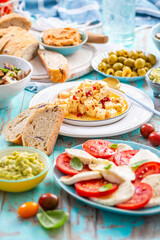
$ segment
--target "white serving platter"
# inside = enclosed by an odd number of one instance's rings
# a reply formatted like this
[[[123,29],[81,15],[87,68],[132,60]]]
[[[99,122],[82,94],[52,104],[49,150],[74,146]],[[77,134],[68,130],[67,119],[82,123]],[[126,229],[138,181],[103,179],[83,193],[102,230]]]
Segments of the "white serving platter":
[[[95,126],[90,127],[88,126],[78,126],[72,125],[65,123],[62,124],[59,134],[66,136],[81,138],[88,138],[105,137],[109,137],[123,134],[134,130],[141,126],[143,124],[149,121],[153,114],[149,111],[145,109],[140,105],[132,101],[132,105],[130,110],[126,116],[122,119],[114,123],[108,125],[100,126],[95,127]],[[45,89],[41,91],[33,97],[31,101],[30,102],[29,107],[31,107],[39,103],[50,102],[50,100],[54,93],[61,89],[64,84],[58,84],[53,86],[52,86]],[[130,85],[125,84],[121,84],[121,90],[132,96],[138,100],[145,102],[145,104],[153,108],[154,108],[154,106],[153,102],[148,96],[146,93],[139,89]],[[67,82],[69,83],[65,83],[67,88],[70,88],[74,86],[77,82]],[[79,84],[81,82],[79,81],[78,81]]]

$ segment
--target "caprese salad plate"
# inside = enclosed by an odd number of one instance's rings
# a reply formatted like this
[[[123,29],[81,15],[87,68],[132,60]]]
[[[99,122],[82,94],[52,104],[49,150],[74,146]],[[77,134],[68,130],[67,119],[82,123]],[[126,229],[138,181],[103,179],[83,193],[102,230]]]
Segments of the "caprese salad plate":
[[[92,139],[94,140],[89,140],[82,144],[70,149],[65,149],[65,153],[60,154],[56,160],[54,168],[54,176],[59,185],[69,194],[75,198],[90,206],[111,212],[130,215],[151,215],[160,213],[160,151],[154,148],[140,144],[126,141],[116,140],[110,140]]]
[[[126,116],[120,120],[116,122],[112,123],[108,125],[99,126],[93,127],[95,126],[79,126],[63,122],[61,126],[59,134],[66,136],[74,137],[79,138],[87,138],[108,137],[115,136],[129,132],[135,130],[143,124],[149,121],[152,116],[152,113],[144,108],[140,105],[132,101],[132,104]],[[60,92],[64,91],[66,89],[71,89],[74,85],[79,84],[84,81],[79,81],[77,82],[71,82],[60,84],[46,88],[35,95],[31,100],[29,106],[30,107],[40,103],[44,103],[51,102],[53,95]],[[127,84],[121,84],[121,90],[138,100],[145,102],[145,104],[153,108],[154,108],[153,102],[147,94],[141,90],[137,88]]]

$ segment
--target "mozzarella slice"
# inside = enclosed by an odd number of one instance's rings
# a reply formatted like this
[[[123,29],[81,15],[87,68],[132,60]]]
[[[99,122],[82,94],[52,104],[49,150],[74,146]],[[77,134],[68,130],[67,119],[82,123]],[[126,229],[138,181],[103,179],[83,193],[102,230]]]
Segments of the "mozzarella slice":
[[[84,164],[85,164],[89,165],[92,161],[96,160],[96,158],[92,156],[88,153],[82,150],[76,149],[65,149],[66,154],[70,157],[72,158],[75,157],[79,158],[82,162]]]
[[[133,171],[132,173],[132,171],[128,166],[124,165],[125,166],[113,166],[109,169],[108,170],[104,170],[103,169],[102,174],[105,180],[107,180],[109,182],[113,183],[120,184],[125,181],[130,181],[135,180],[135,175]]]
[[[126,144],[118,144],[117,151],[118,152],[129,150],[133,150],[133,148]]]
[[[77,182],[82,181],[94,179],[100,179],[102,178],[102,174],[100,172],[92,171],[87,171],[89,172],[84,172],[77,174],[73,176],[62,176],[60,179],[60,181],[67,185],[71,185]]]
[[[160,205],[160,174],[152,174],[154,175],[150,175],[146,177],[141,181],[148,184],[152,187],[152,197],[148,203],[145,207],[152,207]]]
[[[93,171],[103,171],[105,167],[106,167],[111,164],[111,166],[116,166],[113,162],[106,159],[97,158],[97,159],[93,161],[93,162],[89,164],[89,168]]]
[[[127,201],[133,196],[135,188],[134,187],[132,183],[128,181],[124,182],[123,182],[114,193],[109,195],[105,197],[95,198],[89,198],[93,201],[104,205],[110,206],[114,206],[114,205],[122,203]]]
[[[141,149],[137,152],[139,153],[134,154],[136,155],[132,157],[129,162],[129,164],[131,167],[133,163],[134,164],[142,160],[146,160],[146,162],[150,162],[152,161],[156,162],[160,162],[160,158],[155,154],[150,151],[150,150],[145,149]]]

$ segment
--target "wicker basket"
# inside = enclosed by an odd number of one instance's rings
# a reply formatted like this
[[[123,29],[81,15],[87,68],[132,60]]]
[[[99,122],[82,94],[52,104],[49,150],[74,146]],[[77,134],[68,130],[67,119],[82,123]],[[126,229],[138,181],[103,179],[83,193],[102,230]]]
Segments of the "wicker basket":
[[[5,0],[7,1],[3,3],[0,3],[0,17],[2,17],[4,15],[14,12],[14,11],[16,8],[18,4],[19,0],[8,0],[10,1]]]

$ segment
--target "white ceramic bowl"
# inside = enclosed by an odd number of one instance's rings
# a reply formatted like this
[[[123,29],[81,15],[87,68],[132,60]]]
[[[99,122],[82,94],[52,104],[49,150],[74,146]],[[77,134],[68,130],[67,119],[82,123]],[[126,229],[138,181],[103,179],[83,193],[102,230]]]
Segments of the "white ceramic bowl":
[[[12,98],[16,96],[21,91],[25,88],[28,82],[30,81],[33,70],[33,68],[31,64],[26,60],[15,56],[1,55],[0,56],[0,67],[4,68],[3,67],[3,63],[7,62],[8,64],[12,64],[16,67],[21,69],[25,71],[31,69],[31,71],[29,75],[21,80],[11,84],[1,85],[0,86],[0,109],[5,107],[9,106],[10,103]]]
[[[91,121],[75,120],[67,118],[64,118],[63,122],[71,125],[82,126],[90,127],[97,126],[101,126],[111,124],[120,120],[125,117],[128,113],[131,107],[131,103],[130,99],[126,98],[128,97],[123,93],[114,89],[111,89],[112,92],[119,96],[120,96],[125,99],[128,105],[128,107],[126,111],[120,115],[109,119],[101,120]],[[49,102],[54,102],[54,101],[58,96],[58,95],[61,91],[53,94],[51,98],[50,97]],[[71,88],[66,88],[64,87],[62,91],[67,90],[71,90]],[[76,85],[78,85],[81,83],[79,82],[78,81]]]

